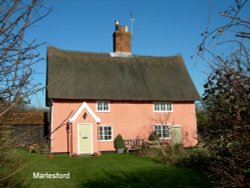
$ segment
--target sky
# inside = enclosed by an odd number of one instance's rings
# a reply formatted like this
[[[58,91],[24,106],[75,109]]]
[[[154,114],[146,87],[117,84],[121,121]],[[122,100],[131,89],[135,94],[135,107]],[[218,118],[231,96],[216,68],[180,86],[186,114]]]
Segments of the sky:
[[[40,42],[46,42],[46,44],[38,49],[44,60],[35,66],[36,73],[33,77],[33,83],[41,83],[45,87],[46,79],[46,51],[48,44],[61,49],[91,52],[112,52],[112,36],[115,27],[114,20],[119,20],[121,25],[127,25],[131,29],[130,13],[135,17],[133,25],[132,53],[137,55],[166,56],[181,54],[191,77],[201,97],[203,93],[203,86],[206,81],[209,70],[208,66],[200,59],[195,55],[197,51],[197,47],[201,40],[201,33],[205,31],[208,21],[209,0],[111,0],[84,0],[52,0],[47,6],[53,6],[53,11],[41,21],[31,28],[27,36],[30,40],[35,39]],[[224,20],[218,16],[219,11],[225,10],[231,1],[227,0],[211,0],[211,16],[209,24],[209,29],[220,25]],[[45,90],[38,93],[31,98],[31,105],[38,107],[45,107]]]

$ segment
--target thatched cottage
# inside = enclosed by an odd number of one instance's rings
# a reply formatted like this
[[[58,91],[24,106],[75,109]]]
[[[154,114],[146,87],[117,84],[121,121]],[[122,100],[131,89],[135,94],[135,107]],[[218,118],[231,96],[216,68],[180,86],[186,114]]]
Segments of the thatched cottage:
[[[51,152],[67,152],[70,154],[94,154],[95,152],[110,151],[114,151],[114,138],[120,133],[125,140],[148,140],[150,134],[155,131],[162,142],[175,143],[183,144],[183,146],[187,147],[196,145],[197,141],[196,136],[196,119],[195,106],[194,102],[200,98],[187,70],[181,56],[160,57],[150,56],[138,56],[131,53],[131,34],[126,27],[121,25],[116,20],[113,38],[113,53],[86,52],[70,51],[63,50],[53,47],[48,47],[47,52],[47,86],[46,101],[51,110]]]

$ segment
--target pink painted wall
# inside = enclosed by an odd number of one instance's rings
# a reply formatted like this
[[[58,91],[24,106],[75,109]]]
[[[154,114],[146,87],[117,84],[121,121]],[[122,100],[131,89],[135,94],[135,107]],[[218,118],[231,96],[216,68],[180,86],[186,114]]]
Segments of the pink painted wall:
[[[96,112],[96,101],[86,101],[90,107],[101,120],[100,125],[97,124],[89,113],[85,121],[82,117],[86,109],[82,111],[78,117],[74,122],[72,126],[73,140],[73,153],[78,153],[77,144],[78,144],[77,129],[78,123],[92,123],[93,127],[93,142],[94,152],[114,150],[113,143],[112,141],[97,141],[97,126],[104,125],[111,125],[113,129],[113,138],[115,138],[117,134],[121,134],[124,139],[133,139],[138,138],[146,140],[153,129],[153,125],[160,124],[177,125],[181,125],[183,138],[182,142],[185,147],[193,146],[197,144],[196,135],[196,121],[195,106],[193,102],[173,102],[173,112],[153,112],[153,102],[129,102],[110,101],[110,112]],[[70,100],[53,100],[51,111],[52,118],[51,121],[51,128],[52,132],[51,137],[51,152],[67,152],[69,147],[68,145],[66,125],[69,118],[71,118],[74,113],[84,101]]]

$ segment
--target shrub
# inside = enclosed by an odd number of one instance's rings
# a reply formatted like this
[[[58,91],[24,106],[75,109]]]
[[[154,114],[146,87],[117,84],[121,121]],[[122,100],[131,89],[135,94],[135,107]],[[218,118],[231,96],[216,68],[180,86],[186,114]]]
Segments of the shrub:
[[[193,148],[188,150],[189,155],[186,157],[179,160],[177,164],[183,166],[190,168],[192,168],[198,170],[204,171],[204,170],[208,169],[209,164],[211,160],[211,156],[207,149],[201,148]]]
[[[168,163],[175,164],[180,160],[184,158],[187,158],[189,155],[185,148],[180,144],[174,144],[176,145],[171,144],[167,144],[167,145],[164,146],[166,147],[162,147],[161,151],[163,156],[162,160],[164,163]]]
[[[141,156],[145,156],[147,157],[160,159],[161,153],[160,148],[151,147],[147,147],[143,146],[140,151],[135,152],[136,155]]]
[[[158,141],[159,139],[159,137],[155,131],[150,134],[148,139],[150,140],[148,141]]]
[[[151,146],[147,147],[143,147],[141,151],[137,152],[138,155],[143,156],[157,158],[155,159],[162,161],[160,162],[165,163],[176,164],[180,159],[187,158],[189,155],[185,148],[183,148],[183,146],[179,144],[173,145],[171,144],[161,143],[159,141],[158,145]]]
[[[118,134],[114,141],[114,145],[116,149],[120,149],[124,148],[124,141],[121,135],[119,134]]]

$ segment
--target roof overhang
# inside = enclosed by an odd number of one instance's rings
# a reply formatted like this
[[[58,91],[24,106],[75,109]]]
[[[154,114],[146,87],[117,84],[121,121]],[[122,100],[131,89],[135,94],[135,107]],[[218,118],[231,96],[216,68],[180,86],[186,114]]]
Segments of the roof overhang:
[[[100,123],[101,121],[101,120],[93,111],[88,105],[86,102],[83,102],[81,105],[74,114],[68,121],[68,123],[73,124],[76,119],[85,108],[92,117],[95,121],[96,123]]]

